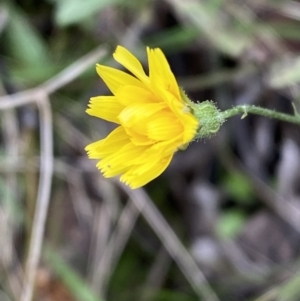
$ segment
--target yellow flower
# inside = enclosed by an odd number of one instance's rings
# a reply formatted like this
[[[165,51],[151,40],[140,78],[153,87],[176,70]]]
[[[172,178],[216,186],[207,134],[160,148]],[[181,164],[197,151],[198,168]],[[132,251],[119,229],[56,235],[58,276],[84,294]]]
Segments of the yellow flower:
[[[113,56],[115,60],[121,64],[134,75],[131,75],[117,69],[101,65],[96,66],[97,72],[113,94],[113,96],[99,96],[91,98],[87,112],[89,114],[115,123],[119,126],[105,138],[91,144],[86,147],[90,159],[100,159],[97,166],[106,178],[121,175],[120,180],[134,189],[143,186],[161,174],[168,166],[175,152],[193,140],[198,127],[198,121],[191,112],[189,105],[184,100],[176,80],[163,53],[160,49],[147,49],[149,69],[149,76],[146,75],[141,64],[136,57],[123,47],[118,46]]]

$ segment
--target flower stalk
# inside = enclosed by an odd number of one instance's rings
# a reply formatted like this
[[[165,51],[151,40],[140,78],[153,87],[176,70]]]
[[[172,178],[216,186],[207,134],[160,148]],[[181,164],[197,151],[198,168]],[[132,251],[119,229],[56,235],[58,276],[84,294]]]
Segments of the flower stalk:
[[[246,117],[249,114],[259,115],[273,119],[276,119],[282,121],[300,125],[300,115],[296,110],[294,106],[294,110],[296,112],[292,115],[284,113],[282,113],[272,110],[252,105],[239,105],[227,110],[220,112],[219,113],[220,119],[226,120],[227,119],[231,117],[235,116],[239,114],[243,114],[242,119]]]

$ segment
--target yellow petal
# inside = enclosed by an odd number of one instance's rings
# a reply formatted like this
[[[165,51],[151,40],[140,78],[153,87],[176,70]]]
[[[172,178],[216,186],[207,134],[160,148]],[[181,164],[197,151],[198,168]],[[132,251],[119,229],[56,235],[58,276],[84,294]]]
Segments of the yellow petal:
[[[89,158],[92,159],[99,159],[103,156],[100,155],[98,150],[102,148],[101,147],[103,144],[103,140],[105,139],[103,139],[92,143],[86,146],[85,149],[87,152]]]
[[[122,175],[120,179],[120,181],[121,181],[128,185],[133,189],[138,188],[148,183],[158,176],[167,168],[170,163],[173,156],[174,155],[170,155],[170,156],[157,160],[152,160],[142,166],[134,167],[127,172]]]
[[[153,144],[149,150],[150,153],[154,153],[154,152],[162,154],[160,155],[162,156],[166,156],[172,154],[173,154],[178,150],[181,145],[182,147],[182,134],[178,135],[178,136],[168,140],[159,142],[155,144]]]
[[[126,172],[127,170],[128,172],[129,166],[127,165],[123,165],[125,164],[119,165],[111,166],[103,168],[100,166],[100,162],[101,162],[100,160],[96,166],[101,170],[101,171],[104,177],[109,178],[117,176]]]
[[[169,91],[158,88],[156,88],[157,92],[155,93],[159,93],[162,101],[164,101],[173,113],[179,118],[184,113],[186,108],[186,104],[180,99],[177,98]]]
[[[127,107],[123,110],[119,116],[119,119],[122,125],[126,127],[130,127],[137,122],[141,121],[145,118],[150,116],[160,110],[161,110],[167,106],[163,103],[151,103],[149,104],[134,104]]]
[[[140,62],[134,55],[125,48],[119,45],[116,49],[115,53],[113,55],[114,59],[122,65],[127,69],[134,75],[139,79],[144,82],[149,82],[149,78],[146,75]]]
[[[128,106],[135,103],[154,103],[160,101],[154,96],[155,95],[148,90],[135,86],[125,86],[121,88],[120,88],[116,94],[116,96],[121,104],[125,106]]]
[[[136,143],[138,144],[136,145],[144,145],[154,143],[157,141],[148,138],[148,132],[147,128],[149,124],[157,113],[151,114],[153,115],[148,116],[140,114],[141,115],[135,115],[134,119],[131,120],[131,122],[123,123],[122,124],[124,127],[129,136],[134,139],[131,141],[140,141]],[[150,143],[146,143],[145,139],[152,142]],[[164,110],[159,110],[162,111]]]
[[[170,140],[171,137],[175,137],[179,135],[183,132],[183,127],[181,123],[177,120],[173,114],[169,113],[170,114],[155,114],[159,117],[154,118],[149,123],[147,126],[147,134],[149,138],[157,141]]]
[[[164,89],[171,92],[176,98],[180,99],[180,94],[178,85],[174,75],[171,70],[169,65],[163,53],[160,49],[156,48],[157,49],[151,49],[147,47],[148,60],[149,66],[149,75],[151,83]]]
[[[128,143],[124,145],[116,151],[109,156],[108,156],[104,158],[98,163],[98,167],[102,169],[107,170],[105,169],[115,168],[115,166],[124,165],[130,166],[147,148],[146,146],[137,146],[130,142],[128,142]]]
[[[173,117],[180,121],[183,126],[183,138],[182,143],[185,144],[189,142],[194,138],[199,122],[194,115],[193,115],[189,112],[186,111],[187,108],[185,103],[180,101],[172,94],[168,91],[164,90],[160,90],[160,94],[162,98],[176,117]]]
[[[119,88],[126,85],[131,85],[140,87],[144,87],[143,83],[136,78],[124,72],[117,69],[97,64],[96,69],[98,74],[103,80],[113,94],[115,95]]]
[[[123,105],[119,103],[117,98],[113,96],[99,96],[97,97],[92,97],[90,100],[89,107],[86,111],[88,114],[111,122],[118,123],[119,123],[118,115],[119,115],[124,108],[124,106]]]
[[[149,138],[146,134],[147,131],[145,126],[142,130],[140,126],[137,132],[137,130],[134,126],[134,128],[125,127],[126,132],[130,137],[131,142],[136,145],[150,145],[154,143],[155,143],[155,141],[150,139]]]
[[[184,113],[181,117],[180,120],[181,122],[184,126],[183,140],[182,143],[185,144],[190,142],[191,141],[192,141],[196,134],[197,128],[198,130],[199,121],[192,115],[188,113]]]
[[[87,151],[90,158],[98,159],[103,158],[103,157],[114,153],[130,141],[128,136],[125,131],[123,127],[118,127],[110,133],[107,137],[103,139],[88,145],[85,149]]]

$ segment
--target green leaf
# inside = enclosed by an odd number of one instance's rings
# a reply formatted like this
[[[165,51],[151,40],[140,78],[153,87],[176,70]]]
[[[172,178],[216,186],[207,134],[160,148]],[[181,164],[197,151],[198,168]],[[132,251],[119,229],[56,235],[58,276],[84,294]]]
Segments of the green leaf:
[[[246,218],[242,211],[236,210],[231,210],[223,213],[220,217],[217,223],[216,228],[217,233],[220,237],[225,239],[228,238],[232,238],[236,236],[241,230],[244,224],[245,224]]]
[[[285,284],[278,288],[279,292],[277,297],[278,297],[277,301],[295,301],[299,300],[300,286],[299,288],[300,275],[298,274],[294,275],[296,276],[290,278]]]
[[[222,17],[222,9],[221,4],[225,5],[225,1],[184,1],[174,1],[173,5],[176,10],[187,22],[191,26],[196,28],[205,35],[208,40],[219,50],[231,56],[235,57],[242,54],[251,42],[251,37],[241,34],[233,28],[232,29]]]
[[[5,211],[2,211],[7,214],[7,212],[12,219],[14,225],[18,225],[24,222],[22,212],[23,209],[20,203],[16,199],[15,192],[10,189],[11,188],[4,179],[0,178],[0,208]],[[6,159],[2,158],[2,154],[0,154],[0,163],[1,165],[1,161]]]
[[[145,38],[144,44],[153,47],[158,47],[163,48],[166,52],[170,53],[172,52],[176,52],[190,43],[196,40],[199,36],[199,32],[196,28],[191,26],[184,28],[177,26],[162,31],[158,33],[156,33],[149,37]]]
[[[92,17],[106,7],[113,4],[123,1],[124,0],[83,0],[85,1],[79,0],[56,0],[56,4],[55,19],[56,23],[61,26],[65,26],[77,23]]]
[[[250,204],[253,196],[253,192],[252,187],[247,178],[241,174],[239,173],[230,173],[225,179],[223,184],[225,187],[225,189],[236,202]]]
[[[20,10],[16,8],[11,5],[8,6],[9,14],[9,22],[5,32],[6,34],[9,51],[12,57],[18,60],[21,64],[29,66],[34,66],[41,65],[50,64],[50,59],[47,47],[41,36],[35,28],[31,24],[28,17]]]
[[[49,248],[46,248],[46,259],[56,274],[69,289],[75,298],[79,301],[103,301],[103,299],[99,298],[85,283],[83,279],[56,253]]]

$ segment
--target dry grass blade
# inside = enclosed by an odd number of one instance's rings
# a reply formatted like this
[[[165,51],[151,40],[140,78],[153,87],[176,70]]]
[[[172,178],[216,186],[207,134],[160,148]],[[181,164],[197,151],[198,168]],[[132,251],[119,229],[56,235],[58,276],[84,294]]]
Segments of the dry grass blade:
[[[11,95],[0,97],[0,110],[4,110],[21,106],[31,103],[35,102],[37,98],[39,98],[41,94],[50,94],[79,77],[83,72],[93,64],[99,61],[106,55],[107,51],[103,46],[100,46],[75,62],[53,78],[36,88],[20,92]]]
[[[242,35],[227,28],[224,19],[223,12],[212,9],[208,1],[191,0],[187,1],[175,0],[164,0],[172,6],[182,20],[186,23],[194,26],[204,33],[209,41],[221,51],[232,56],[239,56],[246,48],[250,41],[250,40],[246,35]]]
[[[117,227],[104,251],[102,256],[97,264],[97,268],[94,274],[93,281],[93,287],[99,291],[101,295],[104,295],[108,285],[110,277],[117,264],[119,259],[130,236],[132,230],[140,212],[141,208],[137,208],[133,203],[129,201],[123,210],[118,221]]]
[[[8,271],[13,262],[17,262],[15,251],[13,245],[13,239],[12,222],[14,218],[11,212],[5,208],[10,201],[17,199],[18,185],[16,174],[7,172],[9,173],[5,173],[4,182],[6,187],[6,191],[2,200],[3,204],[3,208],[0,207],[0,227],[1,231],[0,238],[0,245],[4,247],[1,253],[0,261],[3,266],[4,270]],[[18,144],[19,132],[16,112],[13,110],[9,110],[3,113],[3,119],[2,119],[4,143],[8,164],[16,164],[19,149]],[[17,265],[13,273],[7,273],[7,276],[11,292],[16,300],[19,298],[21,289],[21,282],[20,280],[21,276],[20,269]],[[4,89],[0,83],[0,89],[1,93],[4,93]]]
[[[13,263],[17,262],[17,257],[13,245],[11,230],[12,230],[9,224],[8,218],[9,214],[0,208],[0,244],[2,247],[0,258],[1,271],[4,271],[7,277],[9,289],[11,294],[15,300],[18,300],[21,290],[21,280],[22,272],[19,264],[15,267],[13,272],[11,272]],[[2,283],[0,284],[3,286],[6,284]],[[3,300],[0,298],[1,301]]]
[[[8,20],[8,12],[6,8],[2,7],[1,9],[0,7],[0,33],[1,33],[7,24]]]
[[[0,300],[3,301],[12,301],[4,292],[0,291]]]
[[[171,266],[172,260],[167,250],[166,250],[163,245],[160,250],[157,252],[156,257],[147,277],[147,279],[144,286],[144,291],[142,295],[143,296],[142,300],[150,300],[155,297],[155,295],[163,285],[163,284],[167,277],[167,275]]]
[[[88,68],[103,58],[107,54],[107,50],[103,46],[99,46],[99,47],[95,49],[86,55],[82,57],[64,70],[56,76],[51,79],[43,84],[42,83],[41,89],[45,91],[46,93],[50,94],[63,87],[78,77]]]
[[[0,97],[0,109],[4,110],[14,108],[34,102],[38,105],[40,120],[41,150],[41,166],[40,181],[37,200],[30,245],[25,274],[25,283],[21,299],[23,301],[30,301],[32,298],[37,267],[39,262],[42,247],[46,218],[49,204],[52,178],[53,168],[53,135],[52,116],[50,102],[48,95],[67,84],[79,76],[92,64],[103,58],[106,54],[106,49],[99,47],[78,60],[55,77],[40,86],[36,88],[11,95]]]
[[[49,98],[45,95],[41,94],[39,99],[36,99],[38,107],[40,120],[40,135],[41,143],[40,147],[41,151],[41,163],[39,185],[37,200],[29,249],[29,251],[25,273],[25,283],[22,295],[20,301],[31,301],[32,299],[33,292],[37,268],[41,254],[44,233],[47,214],[49,205],[51,188],[53,169],[53,134],[52,115]]]
[[[216,294],[209,285],[205,277],[190,254],[183,245],[177,236],[149,197],[144,191],[143,189],[133,190],[121,183],[120,182],[120,187],[125,191],[143,215],[156,234],[160,239],[166,249],[177,264],[199,297],[207,301],[218,301],[219,299]]]

